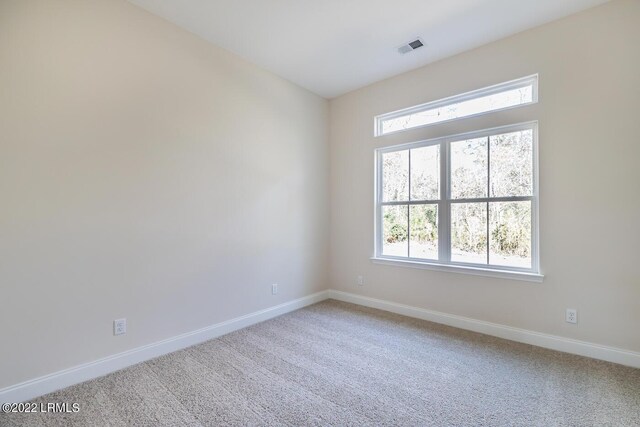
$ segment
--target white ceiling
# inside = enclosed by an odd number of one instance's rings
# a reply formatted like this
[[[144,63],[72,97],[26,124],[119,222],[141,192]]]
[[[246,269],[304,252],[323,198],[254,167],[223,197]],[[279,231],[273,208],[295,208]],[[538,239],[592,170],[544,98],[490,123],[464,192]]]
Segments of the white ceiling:
[[[597,5],[609,0],[129,0],[134,3],[166,19],[195,34],[326,98],[331,98],[380,80]],[[416,37],[421,36],[426,46],[406,55],[397,54],[396,48]]]

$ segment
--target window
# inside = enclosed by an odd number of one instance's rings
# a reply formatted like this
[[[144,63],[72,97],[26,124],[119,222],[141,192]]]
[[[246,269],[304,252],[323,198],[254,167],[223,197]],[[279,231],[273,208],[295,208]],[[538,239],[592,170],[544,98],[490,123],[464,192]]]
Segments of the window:
[[[473,116],[537,102],[537,90],[538,76],[534,75],[444,99],[377,116],[375,120],[375,137],[410,129]]]
[[[441,265],[538,274],[537,227],[537,124],[533,122],[392,147],[377,149],[376,234],[376,259],[399,260]]]

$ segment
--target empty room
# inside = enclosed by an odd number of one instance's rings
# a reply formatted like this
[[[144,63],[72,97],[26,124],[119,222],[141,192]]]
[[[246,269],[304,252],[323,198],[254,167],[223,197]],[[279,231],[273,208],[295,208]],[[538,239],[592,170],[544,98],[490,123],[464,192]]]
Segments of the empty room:
[[[640,426],[640,0],[0,0],[0,426]]]

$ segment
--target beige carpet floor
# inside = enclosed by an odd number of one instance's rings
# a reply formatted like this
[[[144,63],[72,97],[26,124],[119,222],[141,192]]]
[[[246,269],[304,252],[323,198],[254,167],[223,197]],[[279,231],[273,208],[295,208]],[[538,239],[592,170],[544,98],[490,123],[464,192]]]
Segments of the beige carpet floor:
[[[348,426],[640,426],[640,370],[525,345],[384,312],[330,300],[230,334],[40,398],[36,402],[79,402],[81,411],[75,414],[40,414],[0,415],[0,426],[221,426],[225,425]]]

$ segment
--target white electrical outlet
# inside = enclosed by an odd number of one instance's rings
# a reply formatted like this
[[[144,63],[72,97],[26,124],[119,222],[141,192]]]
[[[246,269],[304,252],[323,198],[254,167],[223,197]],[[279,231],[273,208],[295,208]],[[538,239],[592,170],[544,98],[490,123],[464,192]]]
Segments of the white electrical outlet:
[[[359,286],[363,286],[364,284],[364,277],[362,275],[358,275],[357,278],[357,285]]]
[[[121,335],[126,334],[126,318],[121,318],[123,319],[118,319],[114,320],[113,325],[113,331],[114,335]]]
[[[575,309],[566,309],[566,322],[570,323],[577,324],[577,310]]]
[[[275,295],[278,293],[278,284],[272,284],[272,294]]]

